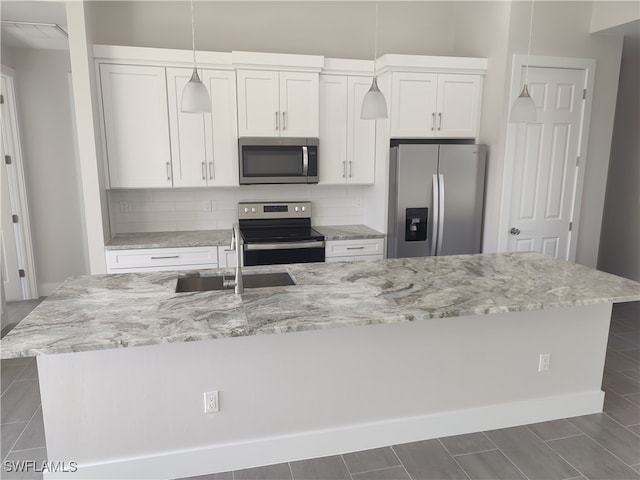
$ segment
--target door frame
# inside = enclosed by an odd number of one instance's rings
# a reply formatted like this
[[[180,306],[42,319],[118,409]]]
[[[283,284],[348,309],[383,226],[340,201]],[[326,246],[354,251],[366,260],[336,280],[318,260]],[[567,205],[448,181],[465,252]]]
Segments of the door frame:
[[[572,227],[570,234],[568,257],[570,261],[575,261],[577,246],[577,241],[580,229],[580,215],[585,174],[588,157],[587,151],[595,81],[595,71],[596,63],[595,59],[543,56],[529,56],[529,66],[535,68],[550,68],[584,70],[584,87],[586,91],[586,96],[580,132],[579,153],[580,160],[577,170],[572,208]],[[505,152],[503,162],[502,190],[500,206],[500,212],[497,251],[502,252],[508,251],[509,230],[512,189],[514,170],[512,159],[515,155],[517,132],[525,125],[509,123],[507,117]],[[512,104],[519,95],[523,82],[523,70],[527,63],[527,55],[515,54],[513,58],[508,113]]]
[[[7,116],[2,123],[3,134],[12,148],[12,164],[14,168],[7,172],[12,209],[21,219],[14,230],[19,268],[24,269],[26,274],[21,280],[22,291],[24,300],[38,298],[38,292],[29,213],[25,178],[23,156],[15,90],[15,71],[0,64],[0,72],[6,83],[7,96],[4,105]],[[1,167],[5,168],[4,159]]]

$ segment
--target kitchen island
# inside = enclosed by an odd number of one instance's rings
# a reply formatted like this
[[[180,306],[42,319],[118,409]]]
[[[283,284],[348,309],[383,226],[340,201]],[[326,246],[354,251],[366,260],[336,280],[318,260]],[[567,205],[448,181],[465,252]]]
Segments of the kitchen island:
[[[604,395],[600,389],[612,303],[640,300],[640,284],[536,253],[394,259],[369,262],[293,265],[245,269],[289,271],[297,285],[247,290],[240,296],[228,291],[175,293],[177,276],[219,274],[215,271],[130,274],[72,277],[2,340],[2,358],[37,355],[49,461],[77,461],[81,478],[173,478],[332,454],[449,435],[601,412]],[[220,412],[203,414],[203,392],[219,390]],[[540,354],[551,354],[549,371],[538,372]]]

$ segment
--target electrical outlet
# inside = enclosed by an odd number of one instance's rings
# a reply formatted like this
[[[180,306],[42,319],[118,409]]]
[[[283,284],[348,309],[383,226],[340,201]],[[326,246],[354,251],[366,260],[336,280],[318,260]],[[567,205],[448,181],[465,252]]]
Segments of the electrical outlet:
[[[128,202],[123,200],[122,199],[119,203],[120,211],[122,213],[129,213],[130,211],[130,207]]]
[[[204,413],[214,413],[219,411],[219,396],[218,391],[211,391],[209,392],[204,392]]]
[[[538,373],[539,372],[548,371],[550,367],[550,360],[551,354],[546,353],[548,354],[540,354],[539,359]]]
[[[212,211],[212,204],[210,200],[204,200],[203,203],[203,210],[206,211]]]

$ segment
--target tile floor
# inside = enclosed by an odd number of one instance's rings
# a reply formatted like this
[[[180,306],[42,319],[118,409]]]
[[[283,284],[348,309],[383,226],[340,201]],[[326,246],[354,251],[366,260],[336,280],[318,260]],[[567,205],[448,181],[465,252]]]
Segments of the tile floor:
[[[517,427],[384,447],[371,450],[189,478],[189,480],[313,480],[392,480],[453,479],[470,480],[529,479],[533,480],[588,479],[623,480],[640,479],[640,302],[615,305],[611,325],[603,386],[606,393],[604,413]],[[2,460],[46,460],[46,449],[40,405],[36,364],[33,358],[1,361],[1,407]],[[16,313],[33,308],[25,305],[10,305]],[[1,478],[42,478],[37,475],[12,477],[2,471]]]

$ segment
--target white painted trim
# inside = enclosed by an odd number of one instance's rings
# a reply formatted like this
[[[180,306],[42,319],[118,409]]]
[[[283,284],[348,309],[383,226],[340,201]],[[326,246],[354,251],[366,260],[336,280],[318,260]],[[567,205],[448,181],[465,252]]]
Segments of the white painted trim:
[[[387,71],[397,71],[410,72],[414,71],[425,72],[435,72],[482,74],[486,73],[488,66],[488,59],[477,57],[454,57],[436,56],[393,54],[386,54],[376,60],[376,69],[378,74]]]
[[[18,266],[26,271],[26,277],[21,279],[22,293],[25,300],[38,298],[38,286],[37,282],[30,224],[30,217],[27,198],[22,145],[21,146],[20,124],[17,112],[18,108],[14,85],[15,71],[2,65],[0,72],[5,81],[7,97],[5,103],[8,112],[7,121],[2,123],[6,131],[7,139],[11,142],[14,168],[12,170],[13,174],[7,179],[14,188],[10,190],[12,209],[18,215],[21,220],[15,227],[14,231],[18,258]]]
[[[191,50],[139,47],[120,46],[112,45],[93,45],[94,59],[102,63],[137,64],[145,65],[150,64],[156,65],[160,62],[164,66],[192,67],[193,63],[193,55]],[[211,66],[218,68],[231,67],[232,59],[232,53],[225,52],[196,51],[196,58],[198,67],[205,68]]]
[[[354,75],[359,76],[373,76],[374,68],[374,60],[360,60],[336,58],[325,58],[323,68],[321,72],[323,74]]]
[[[198,475],[239,469],[332,455],[416,441],[554,420],[571,416],[591,414],[601,412],[604,400],[604,391],[591,391],[577,394],[570,394],[482,407],[395,419],[273,437],[268,437],[242,442],[224,444],[202,449],[175,451],[158,456],[119,459],[109,463],[79,465],[75,474],[84,479],[111,478],[148,479],[173,478],[183,476],[188,469],[193,471],[188,475]],[[55,474],[45,473],[44,479],[68,478],[68,474]]]
[[[595,72],[596,60],[567,57],[529,56],[529,67],[577,69],[585,71],[585,86],[587,93],[583,115],[579,148],[580,164],[576,181],[575,193],[572,210],[573,228],[570,234],[570,240],[568,257],[569,261],[575,261],[577,242],[580,225],[580,211],[583,191],[586,166],[588,158],[587,150],[595,81]],[[506,139],[502,185],[502,191],[498,231],[497,252],[504,252],[508,250],[510,206],[512,192],[513,162],[509,160],[514,157],[516,131],[523,125],[510,124],[507,116],[505,120],[506,126]],[[522,70],[527,64],[527,55],[517,55],[513,56],[511,82],[509,96],[509,106],[513,104],[520,92],[523,83]]]
[[[276,70],[310,71],[319,72],[324,65],[324,57],[315,55],[280,54],[274,53],[251,52],[239,51],[232,51],[232,63],[236,68],[247,69]]]

